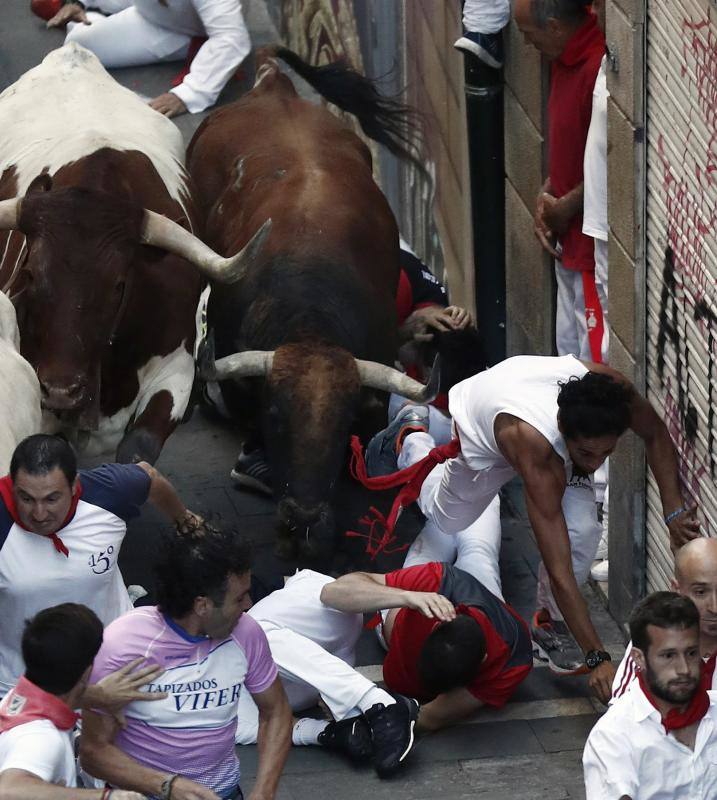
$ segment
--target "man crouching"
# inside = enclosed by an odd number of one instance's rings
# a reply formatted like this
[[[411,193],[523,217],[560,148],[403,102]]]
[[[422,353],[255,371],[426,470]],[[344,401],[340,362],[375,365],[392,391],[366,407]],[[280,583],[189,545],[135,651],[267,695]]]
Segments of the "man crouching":
[[[291,741],[292,715],[263,631],[255,621],[243,613],[251,606],[249,549],[236,533],[203,526],[190,538],[166,538],[156,569],[158,606],[138,608],[114,621],[105,631],[104,642],[96,658],[91,683],[140,654],[166,668],[162,679],[146,688],[149,692],[168,692],[167,699],[151,704],[132,703],[126,707],[127,728],[121,729],[113,718],[95,711],[85,714],[81,747],[82,768],[112,786],[130,789],[167,800],[213,800],[244,797],[239,786],[240,770],[234,747],[239,691],[249,691],[259,710],[259,767],[250,800],[272,800]]]

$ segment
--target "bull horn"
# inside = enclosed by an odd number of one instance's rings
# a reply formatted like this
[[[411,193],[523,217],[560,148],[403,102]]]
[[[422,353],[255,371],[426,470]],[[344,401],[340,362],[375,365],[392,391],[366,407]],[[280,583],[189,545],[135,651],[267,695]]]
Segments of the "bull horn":
[[[440,379],[440,357],[436,356],[433,364],[429,381],[425,385],[394,368],[375,362],[356,359],[357,366],[362,384],[369,387],[395,393],[401,396],[418,403],[428,403],[435,399],[439,391]]]
[[[12,198],[0,201],[0,231],[4,231],[13,230],[17,228],[21,202],[21,198]]]
[[[216,360],[214,348],[214,335],[212,331],[200,346],[197,356],[197,367],[200,378],[206,381],[226,380],[232,378],[266,376],[271,370],[273,362],[274,351],[244,351]]]
[[[242,279],[263,246],[271,228],[272,220],[268,219],[240,252],[230,258],[223,258],[194,235],[178,224],[164,216],[145,208],[145,213],[141,241],[145,244],[161,248],[186,259],[194,264],[211,279],[224,283],[232,283]]]

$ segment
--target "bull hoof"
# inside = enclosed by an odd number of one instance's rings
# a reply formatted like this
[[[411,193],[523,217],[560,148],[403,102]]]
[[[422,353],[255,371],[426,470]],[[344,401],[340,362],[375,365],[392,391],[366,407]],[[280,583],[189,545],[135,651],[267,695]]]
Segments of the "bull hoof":
[[[143,461],[154,464],[158,458],[162,448],[162,441],[154,434],[144,429],[135,429],[128,432],[119,444],[116,455],[116,462],[121,463],[136,463]]]
[[[276,557],[285,560],[295,560],[298,553],[298,544],[296,538],[288,531],[279,533],[274,548],[274,553]]]

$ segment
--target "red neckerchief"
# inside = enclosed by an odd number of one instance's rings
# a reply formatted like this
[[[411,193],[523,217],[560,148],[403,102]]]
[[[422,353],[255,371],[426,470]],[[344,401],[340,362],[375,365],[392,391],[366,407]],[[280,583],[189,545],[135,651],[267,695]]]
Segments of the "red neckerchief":
[[[604,39],[599,31],[595,14],[590,13],[586,21],[573,35],[568,41],[562,53],[557,60],[567,67],[572,67],[587,59],[591,56],[591,49],[595,47],[605,48]],[[597,40],[602,37],[602,43]]]
[[[675,709],[671,709],[666,715],[662,716],[661,720],[666,732],[682,729],[700,721],[706,714],[711,704],[707,690],[711,684],[712,673],[703,668],[699,685],[685,711],[679,712]],[[646,684],[641,670],[637,675],[640,687],[649,702],[657,709],[657,705],[653,696]]]
[[[15,522],[21,529],[37,535],[36,533],[24,527],[17,512],[13,492],[13,483],[9,474],[0,480],[0,495],[9,513]],[[81,485],[78,480],[76,491],[73,492],[71,503],[68,513],[59,530],[63,528],[71,521],[74,516],[82,491]],[[46,538],[51,540],[57,552],[69,557],[69,550],[61,540],[56,532],[47,535]]]
[[[18,726],[35,720],[48,720],[58,729],[64,731],[72,730],[77,721],[79,716],[58,697],[43,690],[30,681],[23,675],[15,686],[8,694],[0,704],[0,734]]]
[[[384,516],[376,507],[370,507],[369,513],[358,521],[368,527],[368,533],[364,534],[354,531],[346,531],[346,537],[367,538],[366,552],[373,560],[382,550],[388,554],[405,550],[409,545],[399,545],[388,549],[395,541],[394,530],[402,509],[417,500],[424,480],[435,466],[457,456],[460,452],[460,443],[457,437],[446,444],[433,448],[427,456],[406,468],[385,476],[368,477],[362,448],[358,435],[351,438],[351,454],[350,470],[352,477],[370,490],[383,490],[398,487],[402,487],[396,496],[388,516]]]

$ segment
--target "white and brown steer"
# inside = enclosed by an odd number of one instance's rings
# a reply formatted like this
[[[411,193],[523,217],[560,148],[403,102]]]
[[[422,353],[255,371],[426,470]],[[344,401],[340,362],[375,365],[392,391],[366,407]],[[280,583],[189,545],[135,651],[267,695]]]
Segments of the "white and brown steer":
[[[190,232],[196,227],[189,180],[184,168],[182,136],[173,124],[113,80],[92,53],[73,43],[51,53],[0,95],[0,288],[12,298],[17,310],[23,354],[33,366],[40,382],[46,429],[66,431],[90,454],[116,449],[118,461],[156,460],[165,441],[185,412],[194,376],[195,314],[201,287],[200,271],[216,280],[234,280],[243,273],[247,259],[263,240],[267,230],[261,231],[244,251],[229,259],[221,259]]]

